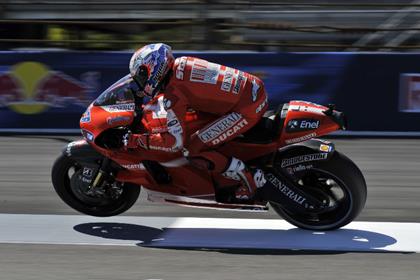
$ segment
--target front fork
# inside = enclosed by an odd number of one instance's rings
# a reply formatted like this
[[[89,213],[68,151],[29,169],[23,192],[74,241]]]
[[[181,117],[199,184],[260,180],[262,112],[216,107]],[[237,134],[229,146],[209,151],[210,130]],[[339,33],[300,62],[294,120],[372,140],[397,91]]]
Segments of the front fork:
[[[101,163],[101,165],[96,173],[93,177],[93,179],[90,184],[88,190],[88,194],[94,194],[98,191],[99,187],[103,185],[104,180],[109,178],[109,177],[113,175],[112,173],[111,166],[111,162],[108,157],[104,157]]]

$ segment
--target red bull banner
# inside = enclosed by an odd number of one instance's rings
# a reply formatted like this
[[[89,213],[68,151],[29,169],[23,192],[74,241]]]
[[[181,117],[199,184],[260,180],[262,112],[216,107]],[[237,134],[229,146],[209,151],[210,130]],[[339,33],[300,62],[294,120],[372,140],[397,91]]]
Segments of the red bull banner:
[[[12,130],[56,129],[77,129],[79,117],[92,100],[97,96],[99,88],[98,86],[101,73],[88,67],[83,67],[84,63],[73,61],[70,65],[61,53],[61,60],[57,52],[52,55],[58,58],[51,59],[49,54],[37,52],[5,52],[0,54],[0,129]]]
[[[419,119],[420,73],[420,54],[350,53],[266,53],[244,52],[175,52],[176,57],[185,55],[199,57],[217,63],[240,69],[258,76],[263,80],[268,94],[270,108],[275,109],[279,104],[293,100],[303,100],[323,104],[334,103],[338,109],[345,112],[349,120],[349,129],[355,131],[420,131]],[[127,73],[131,52],[86,52],[64,51],[0,51],[0,132],[26,131],[35,133],[45,131],[55,132],[78,131],[80,118],[88,105],[104,90]]]
[[[132,53],[126,52],[67,52],[28,51],[24,52],[0,52],[0,131],[20,130],[27,131],[39,131],[47,129],[51,131],[58,131],[70,129],[77,132],[80,117],[87,107],[100,93],[117,80],[128,73],[128,64]],[[266,82],[266,88],[271,90],[271,104],[273,108],[280,102],[284,102],[292,97],[324,103],[328,100],[329,85],[323,84],[313,87],[313,83],[308,80],[307,86],[297,86],[296,78],[289,66],[282,68],[273,63],[273,54],[237,53],[176,53],[175,56],[189,55],[201,57],[217,63],[229,65],[260,76]],[[340,71],[333,71],[335,76]],[[286,83],[289,79],[293,83]]]
[[[43,63],[31,61],[24,61],[10,66],[9,70],[0,74],[0,106],[5,107],[18,114],[29,115],[41,114],[51,109],[59,108],[63,111],[71,111],[70,107],[78,105],[84,107],[88,104],[89,100],[88,98],[89,86],[82,82],[60,71],[56,71]]]

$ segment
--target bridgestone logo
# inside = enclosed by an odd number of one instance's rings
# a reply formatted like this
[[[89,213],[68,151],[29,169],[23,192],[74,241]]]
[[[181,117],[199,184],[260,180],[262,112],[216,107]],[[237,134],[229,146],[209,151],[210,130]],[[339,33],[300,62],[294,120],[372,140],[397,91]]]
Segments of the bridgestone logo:
[[[305,162],[316,161],[323,160],[327,159],[328,155],[328,153],[314,153],[316,154],[311,154],[299,156],[287,159],[282,160],[281,165],[282,168],[294,165]]]

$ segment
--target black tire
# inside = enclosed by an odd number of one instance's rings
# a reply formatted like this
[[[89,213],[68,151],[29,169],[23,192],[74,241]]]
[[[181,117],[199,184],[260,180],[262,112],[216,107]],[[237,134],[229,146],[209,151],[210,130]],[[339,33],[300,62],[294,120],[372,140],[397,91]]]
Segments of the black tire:
[[[328,178],[342,189],[343,197],[341,201],[337,201],[337,207],[329,212],[321,214],[310,214],[306,215],[292,212],[285,209],[280,205],[272,202],[270,202],[274,210],[288,222],[300,228],[312,230],[332,230],[337,229],[346,225],[355,219],[363,209],[367,198],[367,192],[366,183],[362,173],[358,167],[348,158],[339,152],[335,151],[330,160],[311,162],[313,167],[298,174],[298,177],[303,178],[306,176],[315,176]],[[319,188],[315,191],[319,192]]]
[[[69,171],[73,168],[80,169],[80,165],[70,158],[62,154],[55,162],[52,169],[52,181],[54,189],[62,200],[70,207],[84,214],[101,217],[115,216],[128,210],[138,199],[140,192],[140,187],[136,185],[126,183],[122,185],[122,194],[115,200],[110,199],[105,202],[92,201],[80,199],[80,195],[76,195],[74,190],[71,185],[71,175],[69,175]]]

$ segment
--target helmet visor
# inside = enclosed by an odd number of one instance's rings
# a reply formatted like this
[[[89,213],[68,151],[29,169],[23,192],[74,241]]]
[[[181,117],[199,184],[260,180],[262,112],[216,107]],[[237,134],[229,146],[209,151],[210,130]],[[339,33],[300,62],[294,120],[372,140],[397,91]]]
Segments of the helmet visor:
[[[142,66],[140,67],[139,67],[136,73],[133,78],[139,87],[140,90],[144,90],[145,87],[148,80],[149,75],[148,71],[149,72],[146,66]]]

